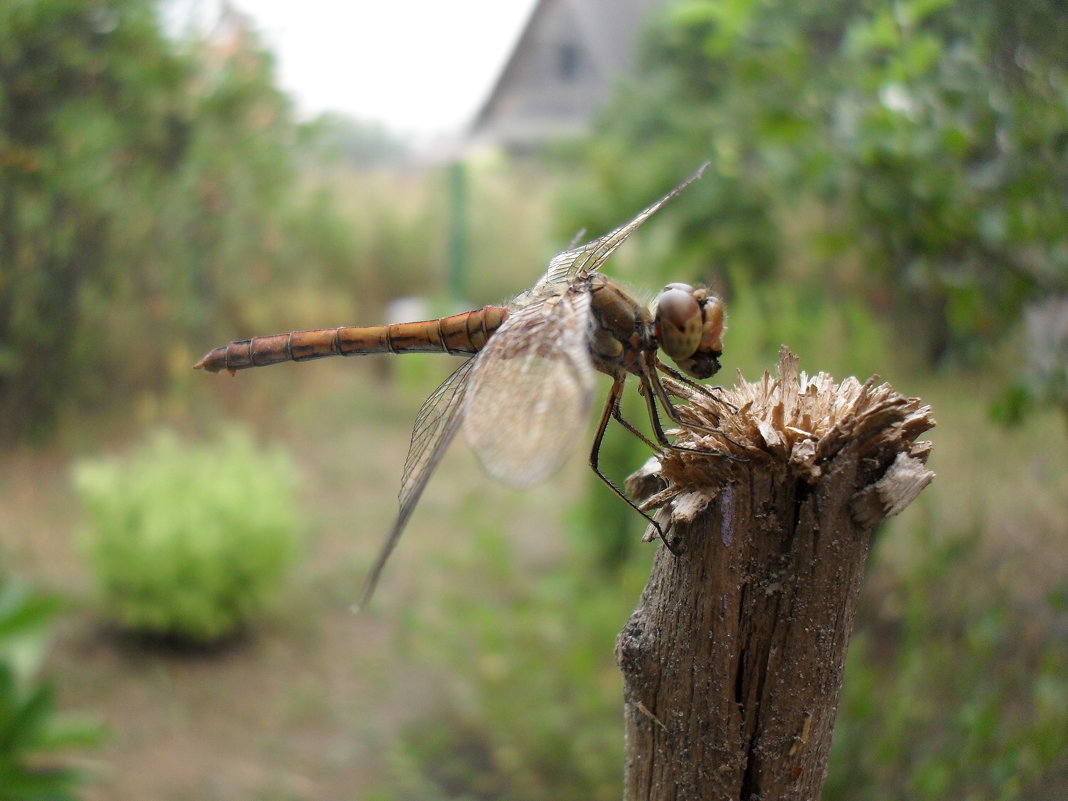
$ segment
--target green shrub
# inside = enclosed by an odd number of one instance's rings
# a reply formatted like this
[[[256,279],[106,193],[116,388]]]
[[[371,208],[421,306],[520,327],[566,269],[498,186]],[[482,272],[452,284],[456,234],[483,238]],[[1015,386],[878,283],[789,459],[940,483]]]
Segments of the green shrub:
[[[90,460],[75,467],[76,486],[87,507],[90,521],[81,542],[96,576],[106,613],[124,627],[140,633],[204,642],[215,641],[232,633],[273,599],[298,550],[299,522],[292,489],[294,470],[290,459],[280,450],[263,451],[246,434],[230,432],[216,445],[188,445],[169,432],[156,432],[138,452],[123,460]]]
[[[100,737],[100,728],[97,723],[56,712],[52,686],[37,679],[36,674],[44,653],[48,626],[60,608],[57,599],[33,592],[23,585],[8,581],[0,575],[0,801],[75,801],[75,788],[82,779],[81,774],[59,764],[56,752],[70,747],[96,745]]]

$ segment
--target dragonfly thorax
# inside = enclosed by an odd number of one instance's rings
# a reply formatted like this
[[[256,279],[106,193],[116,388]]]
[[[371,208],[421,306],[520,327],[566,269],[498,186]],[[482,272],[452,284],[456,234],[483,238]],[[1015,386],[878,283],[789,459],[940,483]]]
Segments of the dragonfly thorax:
[[[656,350],[656,341],[653,321],[647,309],[639,303],[618,285],[603,275],[595,274],[588,278],[592,321],[590,333],[590,351],[595,366],[599,371],[615,376],[637,370],[636,363],[639,354]]]

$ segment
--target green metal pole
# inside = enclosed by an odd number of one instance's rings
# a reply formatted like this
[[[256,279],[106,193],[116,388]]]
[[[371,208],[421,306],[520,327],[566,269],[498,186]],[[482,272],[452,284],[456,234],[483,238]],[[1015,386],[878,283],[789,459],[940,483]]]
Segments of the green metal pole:
[[[458,305],[466,302],[466,284],[465,265],[467,258],[467,223],[468,209],[466,168],[463,162],[457,160],[449,166],[449,204],[451,212],[449,230],[447,274],[447,288],[450,302]]]

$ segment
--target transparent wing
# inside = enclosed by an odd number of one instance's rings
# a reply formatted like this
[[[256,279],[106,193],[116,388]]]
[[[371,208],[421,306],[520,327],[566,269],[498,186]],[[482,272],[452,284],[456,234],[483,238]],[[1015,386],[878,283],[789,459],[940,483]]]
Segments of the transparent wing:
[[[534,288],[534,293],[545,292],[555,285],[568,282],[583,272],[589,273],[598,270],[617,247],[621,244],[643,223],[669,201],[679,194],[690,184],[699,178],[708,166],[708,161],[694,173],[671,191],[639,213],[635,218],[601,237],[583,245],[569,249],[552,258],[546,273]]]
[[[405,462],[399,497],[399,514],[381,548],[356,607],[361,607],[370,600],[384,566],[395,547],[431,475],[444,454],[460,425],[460,416],[469,374],[480,359],[481,353],[459,367],[425,401],[417,416],[409,449]]]
[[[465,437],[489,474],[519,489],[542,481],[558,468],[580,438],[585,427],[596,375],[589,356],[590,297],[587,290],[575,287],[558,296],[516,310],[488,342],[471,373],[462,416]]]

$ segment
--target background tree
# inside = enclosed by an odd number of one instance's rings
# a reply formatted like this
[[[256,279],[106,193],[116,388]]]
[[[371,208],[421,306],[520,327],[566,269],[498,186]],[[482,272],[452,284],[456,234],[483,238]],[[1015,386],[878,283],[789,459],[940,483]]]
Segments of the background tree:
[[[131,189],[144,180],[144,168],[160,169],[181,156],[183,128],[175,100],[186,66],[167,52],[148,3],[123,1],[89,7],[82,2],[6,3],[0,10],[0,421],[7,434],[27,426],[38,428],[53,416],[74,371],[83,294],[91,283],[103,290],[112,281],[106,266],[112,227]]]
[[[1017,329],[1024,308],[1037,299],[1068,294],[1068,194],[1068,104],[1064,100],[1068,77],[1068,11],[1053,1],[1011,5],[987,0],[900,0],[894,3],[780,2],[773,0],[693,0],[679,4],[647,40],[644,76],[632,83],[602,117],[597,135],[583,156],[601,177],[597,193],[627,209],[703,159],[712,159],[712,173],[681,204],[680,236],[694,253],[710,254],[716,271],[757,286],[773,276],[790,281],[799,292],[812,285],[832,299],[861,293],[871,310],[893,320],[899,339],[931,363],[983,363]],[[591,230],[598,230],[620,210],[590,208]]]
[[[0,7],[0,435],[6,438],[45,433],[65,403],[103,400],[124,387],[162,385],[187,354],[177,346],[185,332],[202,329],[220,309],[235,315],[240,281],[263,281],[282,262],[289,205],[297,186],[293,160],[294,127],[284,95],[274,85],[272,64],[239,15],[225,16],[207,38],[182,42],[165,38],[151,0],[112,0],[91,4],[73,0],[29,0]]]

